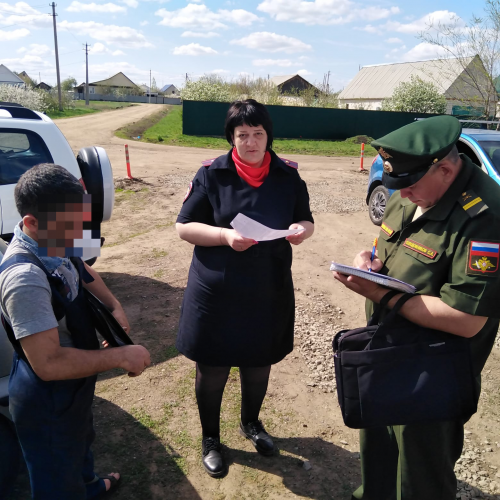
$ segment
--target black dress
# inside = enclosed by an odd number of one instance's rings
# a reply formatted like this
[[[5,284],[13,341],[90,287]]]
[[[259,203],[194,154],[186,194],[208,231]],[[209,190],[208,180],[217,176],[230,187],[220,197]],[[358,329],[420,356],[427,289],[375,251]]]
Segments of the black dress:
[[[290,243],[285,239],[261,242],[242,252],[237,252],[228,246],[203,247],[195,246],[182,308],[176,347],[183,354],[194,361],[213,366],[264,366],[280,362],[293,348],[295,304],[291,272],[292,252]],[[269,175],[260,187],[254,188],[239,176],[230,153],[218,158],[208,167],[202,167],[196,174],[177,220],[178,223],[198,222],[218,227],[231,228],[230,223],[239,212],[273,229],[288,229],[291,224],[300,221],[313,221],[306,184],[301,179],[296,168],[289,166],[272,152]]]

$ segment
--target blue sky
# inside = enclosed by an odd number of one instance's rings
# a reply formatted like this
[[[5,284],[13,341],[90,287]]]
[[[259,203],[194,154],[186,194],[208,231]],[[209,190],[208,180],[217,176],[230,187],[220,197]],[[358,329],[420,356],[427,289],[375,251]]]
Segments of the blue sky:
[[[89,56],[89,81],[101,80],[122,71],[137,84],[148,83],[150,69],[159,87],[169,82],[181,86],[187,73],[193,80],[204,74],[215,72],[228,79],[236,78],[240,74],[263,77],[299,73],[311,82],[321,82],[325,73],[331,71],[330,86],[339,91],[354,77],[360,66],[393,62],[429,59],[439,55],[434,48],[422,43],[417,37],[430,21],[447,23],[453,15],[468,21],[472,14],[481,14],[483,2],[441,0],[439,7],[432,1],[365,0],[282,0],[99,0],[87,1],[65,0],[56,3],[61,77],[75,76],[79,83],[85,79],[85,57],[82,44],[91,44]],[[0,61],[13,71],[25,71],[34,78],[53,84],[56,80],[51,8],[38,0],[28,2],[0,2]]]

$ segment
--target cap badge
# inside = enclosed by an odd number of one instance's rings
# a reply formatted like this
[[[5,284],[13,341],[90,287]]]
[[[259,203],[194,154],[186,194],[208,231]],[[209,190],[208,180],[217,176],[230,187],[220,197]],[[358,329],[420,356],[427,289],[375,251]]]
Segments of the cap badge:
[[[383,167],[384,172],[388,174],[389,174],[393,172],[393,168],[390,162],[386,161],[385,160]]]
[[[436,157],[433,161],[433,164],[435,164],[439,161],[438,160]]]
[[[388,159],[393,157],[388,153],[381,147],[380,147],[378,151],[381,156],[385,159],[387,160]]]

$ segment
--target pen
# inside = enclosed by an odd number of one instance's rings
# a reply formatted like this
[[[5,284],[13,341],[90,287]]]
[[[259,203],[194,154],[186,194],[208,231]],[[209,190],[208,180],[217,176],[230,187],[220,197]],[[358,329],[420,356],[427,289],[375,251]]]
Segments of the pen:
[[[376,250],[377,248],[378,238],[375,238],[373,244],[370,261],[372,263],[375,256]],[[372,272],[372,269],[370,264],[369,272]]]

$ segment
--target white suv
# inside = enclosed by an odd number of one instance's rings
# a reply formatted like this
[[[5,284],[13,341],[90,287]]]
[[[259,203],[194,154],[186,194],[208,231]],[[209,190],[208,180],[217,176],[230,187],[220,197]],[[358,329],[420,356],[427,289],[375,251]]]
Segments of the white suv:
[[[111,164],[105,150],[100,147],[89,147],[81,149],[76,157],[64,136],[52,120],[45,115],[28,109],[16,104],[0,102],[0,238],[10,242],[15,226],[21,218],[15,206],[14,195],[15,185],[23,173],[39,163],[55,163],[65,168],[77,178],[92,196],[92,202],[98,206],[97,212],[93,206],[93,216],[105,221],[110,219],[114,203],[114,188]],[[15,465],[19,458],[19,449],[8,414],[8,381],[12,360],[12,347],[0,322],[0,498],[5,498],[13,481]],[[4,242],[0,240],[0,260],[6,248]]]

